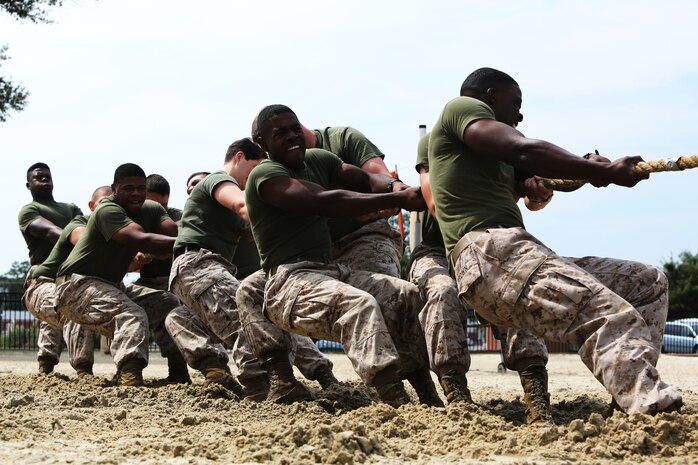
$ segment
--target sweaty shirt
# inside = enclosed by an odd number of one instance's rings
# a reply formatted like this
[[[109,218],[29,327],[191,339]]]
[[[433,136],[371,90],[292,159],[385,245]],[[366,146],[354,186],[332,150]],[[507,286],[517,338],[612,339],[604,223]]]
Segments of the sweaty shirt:
[[[435,124],[430,135],[428,155],[430,174],[430,182],[446,250],[449,255],[459,239],[469,231],[498,227],[523,227],[523,218],[514,198],[515,180],[515,170],[511,165],[477,153],[467,146],[463,139],[465,130],[470,124],[483,119],[496,119],[492,109],[482,101],[468,97],[458,97],[448,102]]]
[[[315,183],[327,189],[333,176],[341,170],[342,161],[335,155],[322,149],[310,149],[306,151],[303,169],[293,170],[273,160],[265,160],[252,170],[245,189],[247,210],[250,218],[253,235],[261,257],[262,268],[268,270],[275,266],[302,258],[330,257],[331,249],[331,240],[326,218],[316,215],[308,215],[279,209],[265,202],[259,192],[260,186],[273,177],[288,177]]]

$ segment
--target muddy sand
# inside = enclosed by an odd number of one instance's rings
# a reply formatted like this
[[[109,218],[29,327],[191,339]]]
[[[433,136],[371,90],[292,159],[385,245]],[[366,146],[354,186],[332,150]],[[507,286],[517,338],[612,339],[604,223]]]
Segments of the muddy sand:
[[[516,373],[497,373],[498,354],[475,354],[468,378],[476,405],[428,408],[415,404],[395,409],[375,402],[374,394],[360,385],[345,355],[331,355],[337,376],[347,384],[323,393],[315,382],[306,383],[317,392],[317,401],[286,406],[232,400],[228,390],[202,387],[203,377],[193,372],[194,385],[163,385],[157,381],[166,375],[166,363],[155,353],[145,372],[147,387],[135,388],[104,387],[101,382],[78,381],[73,370],[63,361],[56,369],[68,378],[34,375],[37,365],[32,353],[0,353],[0,464],[315,464],[365,464],[580,463],[650,463],[673,464],[698,463],[698,358],[662,355],[659,366],[665,380],[680,389],[686,403],[681,413],[661,414],[655,417],[617,413],[604,419],[610,397],[573,354],[551,355],[549,367],[555,427],[539,428],[526,426],[521,387]],[[108,356],[98,356],[95,371],[100,381],[111,377],[115,370]]]

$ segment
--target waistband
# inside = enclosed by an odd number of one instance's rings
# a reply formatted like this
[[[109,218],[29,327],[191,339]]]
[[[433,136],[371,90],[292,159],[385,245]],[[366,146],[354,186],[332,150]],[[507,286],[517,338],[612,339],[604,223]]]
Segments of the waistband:
[[[198,246],[194,245],[186,245],[188,246],[181,247],[173,251],[173,260],[182,255],[185,253],[190,252],[200,251],[203,247]]]
[[[465,234],[457,243],[453,249],[449,257],[449,262],[452,268],[455,268],[455,264],[458,258],[463,251],[469,246],[480,236],[486,232],[485,230],[474,230]]]

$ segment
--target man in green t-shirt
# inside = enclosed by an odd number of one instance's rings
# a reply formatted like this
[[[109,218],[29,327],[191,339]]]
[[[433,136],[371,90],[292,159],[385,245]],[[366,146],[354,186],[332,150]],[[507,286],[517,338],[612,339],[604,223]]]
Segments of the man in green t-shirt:
[[[26,186],[32,196],[32,202],[22,207],[18,216],[19,227],[29,250],[30,266],[35,266],[40,264],[47,258],[65,226],[75,217],[82,214],[79,208],[71,203],[56,202],[53,197],[53,182],[50,168],[44,163],[39,162],[32,165],[28,168]],[[37,341],[39,348],[38,352],[39,372],[43,374],[51,373],[58,362],[62,348],[62,338],[61,331],[53,327],[45,321],[41,321],[39,336]],[[66,333],[66,340],[70,337]]]
[[[529,179],[534,175],[567,179],[586,179],[596,186],[614,184],[631,187],[649,176],[634,170],[640,157],[625,157],[612,162],[602,157],[578,157],[548,142],[526,138],[512,126],[521,119],[521,88],[508,74],[489,68],[481,68],[470,74],[461,87],[461,95],[447,103],[431,132],[428,157],[432,192],[444,243],[457,281],[461,299],[493,324],[522,329],[549,340],[577,344],[583,362],[612,395],[615,403],[625,412],[653,413],[678,410],[683,399],[671,386],[662,381],[656,368],[668,309],[666,276],[655,267],[634,262],[594,257],[578,259],[560,257],[525,230],[514,195],[517,179]],[[550,200],[534,196],[540,203]]]
[[[341,342],[356,371],[367,385],[376,387],[381,398],[395,407],[410,402],[400,376],[422,368],[426,362],[426,348],[416,317],[423,304],[417,288],[410,283],[384,275],[352,270],[331,260],[331,239],[326,217],[354,217],[379,210],[396,208],[423,209],[425,205],[417,188],[388,193],[383,177],[369,174],[343,162],[330,152],[316,149],[306,152],[302,127],[293,111],[281,104],[263,108],[258,117],[259,143],[272,158],[263,162],[251,173],[245,193],[253,233],[260,252],[263,268],[269,275],[265,293],[265,315],[282,330],[307,336]],[[240,308],[245,335],[270,375],[271,389],[284,397],[288,403],[310,397],[305,387],[295,379],[288,358],[289,342],[282,332],[277,338],[254,334],[255,326],[247,324],[247,318],[258,316],[245,313],[256,309]],[[348,185],[358,191],[324,190],[331,185]],[[371,194],[361,192],[384,192]]]
[[[420,287],[426,299],[426,304],[420,314],[420,322],[425,332],[432,370],[436,372],[449,402],[472,402],[465,375],[470,365],[470,357],[467,346],[467,336],[464,329],[467,324],[467,308],[459,301],[457,284],[450,273],[441,232],[435,216],[436,212],[431,191],[428,158],[429,133],[419,140],[416,168],[420,176],[420,185],[428,207],[422,222],[422,242],[413,250],[408,267],[409,280]],[[546,365],[548,360],[548,352],[543,340],[522,330],[491,327],[499,337],[503,348],[505,366],[519,372],[524,392],[524,400],[527,406],[527,424],[549,424],[552,420],[549,400]],[[524,194],[527,207],[537,210],[546,205]],[[513,192],[520,197],[527,186],[521,185]],[[543,192],[544,198],[552,192]]]
[[[57,270],[70,253],[81,236],[87,221],[86,217],[79,215],[74,218],[66,225],[46,260],[40,265],[33,267],[27,278],[23,300],[26,308],[37,318],[59,331],[63,331],[69,350],[71,366],[76,370],[78,377],[82,377],[93,374],[94,352],[94,344],[92,331],[85,327],[68,320],[57,312],[55,306],[55,279]],[[88,203],[89,210],[93,211],[100,202],[112,194],[110,186],[104,186],[96,189]]]
[[[116,168],[112,186],[113,196],[101,202],[91,215],[80,239],[57,271],[56,308],[59,314],[77,323],[82,324],[110,338],[110,350],[119,374],[119,384],[126,386],[143,386],[142,370],[148,363],[149,326],[153,331],[162,355],[166,357],[177,356],[178,350],[164,327],[164,319],[168,312],[180,304],[171,293],[131,285],[128,289],[121,283],[137,251],[159,255],[166,255],[171,253],[178,227],[159,204],[145,199],[145,172],[135,164],[127,163]]]
[[[401,260],[403,253],[403,241],[398,232],[392,229],[385,218],[393,215],[396,210],[387,210],[362,215],[362,220],[354,218],[329,218],[328,222],[332,243],[331,255],[334,261],[355,270],[383,274],[397,278],[401,278]],[[379,176],[388,191],[403,189],[407,187],[402,181],[392,177],[384,162],[385,155],[361,132],[351,127],[330,127],[312,130],[302,126],[307,149],[318,148],[331,152],[340,158],[344,163],[355,166],[369,173]],[[429,371],[425,366],[424,372],[411,372],[409,381],[424,403],[436,405],[441,404]],[[250,279],[243,282],[238,290],[238,301],[244,305],[261,307],[263,302],[263,288],[266,280],[261,276],[256,280]],[[258,124],[255,118],[252,125],[252,135],[255,140],[259,137]]]
[[[170,276],[170,289],[187,306],[171,313],[166,320],[169,333],[183,336],[175,340],[190,367],[204,372],[207,377],[217,376],[223,385],[244,397],[245,392],[230,372],[227,353],[221,341],[232,347],[236,363],[241,370],[240,379],[245,385],[264,374],[240,333],[240,325],[235,296],[239,282],[236,278],[236,268],[231,262],[247,220],[243,189],[250,171],[266,157],[263,151],[249,139],[242,139],[231,144],[226,154],[223,170],[209,174],[196,184],[185,203],[180,229],[174,248],[174,259]]]
[[[171,256],[163,259],[159,259],[155,258],[142,265],[140,269],[140,277],[135,283],[142,286],[165,291],[168,290],[168,281],[172,263]],[[168,215],[175,223],[180,223],[182,216],[182,210],[169,206],[170,186],[167,180],[162,176],[158,174],[151,174],[146,177],[146,199],[159,203],[166,211]],[[147,257],[148,260],[153,257]]]

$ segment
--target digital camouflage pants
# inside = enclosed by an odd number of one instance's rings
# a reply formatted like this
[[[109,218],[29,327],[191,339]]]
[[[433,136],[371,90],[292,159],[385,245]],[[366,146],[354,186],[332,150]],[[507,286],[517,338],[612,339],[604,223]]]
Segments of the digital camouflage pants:
[[[117,368],[121,368],[125,360],[139,360],[144,367],[148,364],[148,351],[149,329],[153,330],[154,336],[164,358],[178,350],[164,326],[164,320],[168,313],[179,306],[179,302],[171,293],[147,288],[133,284],[125,285],[121,284],[117,285],[95,277],[86,276],[75,273],[57,279],[56,298],[56,307],[59,314],[67,319],[91,329],[111,339],[110,350]]]
[[[338,239],[333,242],[331,251],[334,262],[345,266],[356,271],[364,271],[383,274],[397,278],[401,277],[401,268],[400,264],[403,253],[403,241],[399,234],[391,228],[386,219],[381,219],[367,224],[359,229]]]
[[[347,266],[304,261],[281,265],[271,270],[265,293],[267,317],[275,324],[286,331],[315,338],[341,342],[356,372],[367,385],[372,386],[377,373],[394,371],[403,376],[428,365],[426,349],[417,316],[424,303],[419,294],[417,287],[405,281],[381,274],[350,270]]]
[[[589,257],[579,259],[559,257],[522,228],[492,229],[474,238],[474,242],[463,250],[455,263],[455,272],[461,298],[492,323],[526,330],[550,340],[578,345],[582,361],[611,394],[625,412],[653,413],[664,409],[680,399],[680,395],[669,385],[662,381],[655,367],[660,353],[662,335],[668,309],[667,280],[663,273],[654,267],[638,263],[605,258]]]
[[[450,274],[445,250],[443,246],[431,246],[421,242],[413,251],[408,265],[410,281],[418,286],[426,303],[419,316],[421,326],[425,333],[431,369],[438,373],[441,366],[467,371],[470,365],[470,357],[467,346],[467,336],[464,328],[467,323],[467,309],[459,299],[457,284]],[[543,340],[525,331],[514,329],[500,328],[500,332],[505,336],[503,341],[505,365],[512,370],[523,370],[532,365],[546,365],[548,358],[548,352]]]
[[[62,349],[64,338],[67,343],[70,363],[73,368],[91,368],[94,362],[94,343],[91,330],[74,322],[67,320],[56,312],[55,303],[55,293],[56,287],[53,279],[46,277],[40,277],[35,279],[28,279],[25,284],[25,292],[23,296],[24,305],[31,314],[41,321],[38,342],[39,348],[38,357],[46,356],[52,358],[57,365]]]

